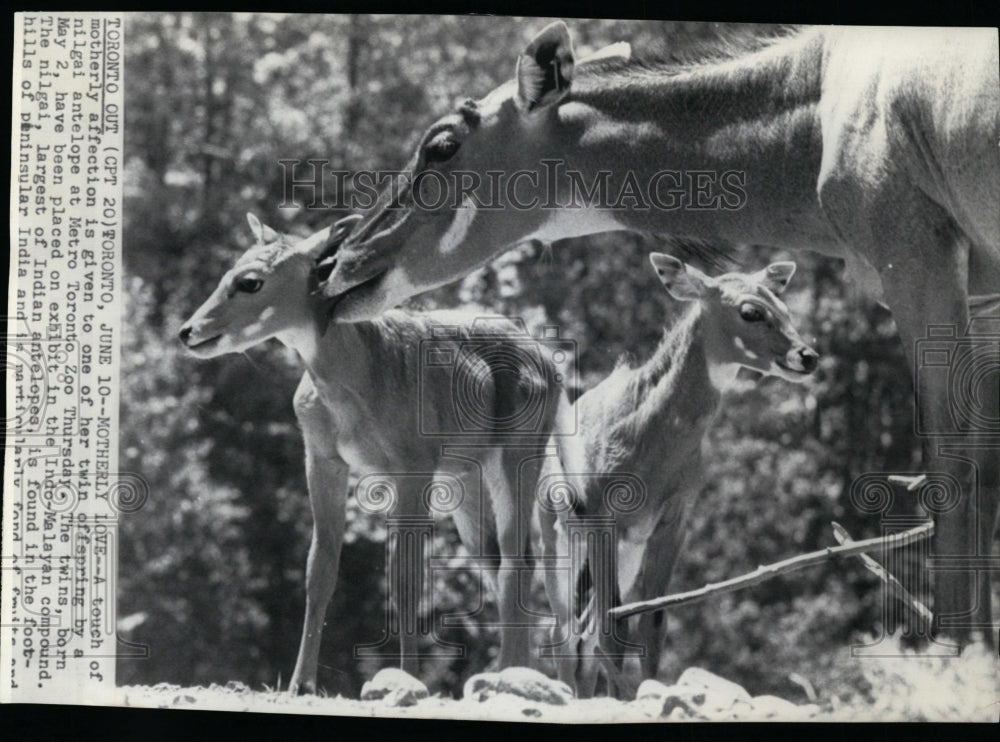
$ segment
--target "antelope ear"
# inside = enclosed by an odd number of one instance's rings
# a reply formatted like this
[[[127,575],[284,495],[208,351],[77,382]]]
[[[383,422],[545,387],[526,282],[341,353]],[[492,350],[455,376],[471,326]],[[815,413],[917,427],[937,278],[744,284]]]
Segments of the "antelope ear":
[[[700,299],[714,282],[711,278],[692,266],[686,264],[674,257],[664,254],[655,252],[650,254],[650,260],[662,283],[673,298],[680,301],[691,301]]]
[[[347,237],[356,225],[363,217],[359,214],[351,214],[339,220],[329,227],[319,231],[296,245],[298,251],[308,255],[319,262],[320,266],[327,264],[331,270],[336,261],[333,257],[339,249],[341,244]]]
[[[527,46],[517,60],[516,77],[518,88],[515,100],[518,107],[522,113],[529,113],[555,104],[569,92],[574,70],[574,56],[570,34],[565,22],[557,21],[544,28]]]
[[[257,243],[262,244],[263,242],[263,226],[257,217],[252,213],[248,212],[246,216],[251,230]]]
[[[788,283],[795,272],[796,268],[796,263],[789,261],[784,261],[771,264],[757,273],[757,282],[770,290],[775,294],[779,295],[784,291]]]
[[[258,244],[267,244],[278,240],[280,236],[274,229],[262,224],[254,214],[248,212],[247,219],[253,234]]]

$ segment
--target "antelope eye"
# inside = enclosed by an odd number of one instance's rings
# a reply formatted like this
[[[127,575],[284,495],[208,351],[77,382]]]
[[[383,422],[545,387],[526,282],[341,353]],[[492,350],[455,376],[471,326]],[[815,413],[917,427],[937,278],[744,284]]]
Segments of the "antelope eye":
[[[248,293],[254,293],[258,291],[262,288],[264,281],[261,279],[253,277],[242,277],[236,281],[234,285],[237,291]]]
[[[751,322],[759,322],[766,318],[763,310],[751,303],[745,303],[740,306],[739,311],[741,317],[744,321]]]
[[[448,133],[439,135],[433,139],[426,145],[425,152],[426,159],[428,163],[437,162],[443,162],[448,160],[456,154],[460,146],[460,142]]]

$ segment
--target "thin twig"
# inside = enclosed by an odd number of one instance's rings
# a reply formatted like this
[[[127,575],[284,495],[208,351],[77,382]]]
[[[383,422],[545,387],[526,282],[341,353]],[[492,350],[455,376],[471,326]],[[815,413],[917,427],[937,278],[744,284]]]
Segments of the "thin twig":
[[[916,598],[886,569],[874,559],[866,554],[858,554],[859,558],[867,569],[879,577],[899,599],[911,607],[919,616],[927,621],[928,625],[933,622],[933,614],[923,603]],[[838,523],[832,522],[834,536],[840,544],[848,544],[855,543],[846,530]]]
[[[900,548],[929,537],[933,533],[934,525],[930,522],[909,530],[884,537],[878,537],[827,548],[790,558],[770,565],[760,566],[753,572],[721,582],[707,585],[696,590],[623,605],[608,611],[612,619],[620,619],[642,613],[651,612],[678,605],[698,602],[714,595],[732,592],[769,580],[777,576],[820,564],[834,558],[851,556],[871,551]]]

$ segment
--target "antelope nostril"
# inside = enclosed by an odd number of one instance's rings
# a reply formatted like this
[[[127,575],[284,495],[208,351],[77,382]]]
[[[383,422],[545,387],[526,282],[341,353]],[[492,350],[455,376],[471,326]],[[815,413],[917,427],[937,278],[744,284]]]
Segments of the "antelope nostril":
[[[179,339],[181,342],[186,344],[191,334],[192,330],[190,326],[186,326],[181,329],[178,334]]]
[[[815,351],[810,349],[804,349],[799,351],[801,362],[805,371],[814,371],[818,364],[819,356]]]

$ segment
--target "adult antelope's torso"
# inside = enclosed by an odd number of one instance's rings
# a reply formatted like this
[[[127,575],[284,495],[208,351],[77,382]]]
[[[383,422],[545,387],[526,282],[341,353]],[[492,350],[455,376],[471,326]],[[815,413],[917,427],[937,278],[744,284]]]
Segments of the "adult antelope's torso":
[[[821,197],[826,182],[850,179],[868,204],[883,209],[883,227],[890,232],[902,231],[916,191],[926,196],[950,217],[956,229],[971,242],[970,294],[1000,291],[1000,285],[976,284],[991,275],[976,268],[1000,267],[1000,60],[995,29],[897,29],[833,28],[824,30],[822,95],[817,112],[822,133],[823,153],[818,182]],[[830,215],[833,229],[848,239],[851,215],[834,210]],[[878,269],[878,255],[866,255]]]

